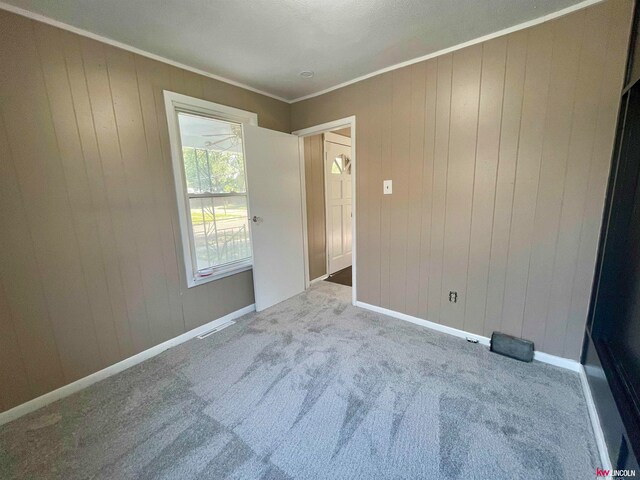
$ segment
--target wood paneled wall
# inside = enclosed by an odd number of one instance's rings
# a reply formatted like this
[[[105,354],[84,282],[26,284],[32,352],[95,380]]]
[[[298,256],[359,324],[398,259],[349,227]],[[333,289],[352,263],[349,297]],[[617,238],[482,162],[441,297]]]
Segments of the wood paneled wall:
[[[290,132],[290,105],[0,10],[0,259],[0,412],[33,398],[254,302],[251,272],[247,272],[191,289],[186,289],[162,89],[166,89],[259,113],[260,126]]]
[[[541,351],[578,358],[590,292],[631,17],[631,0],[611,0],[553,21],[382,75],[291,106],[284,103],[0,10],[0,368],[0,412],[98,370],[253,302],[250,271],[191,289],[186,289],[162,93],[163,88],[256,112],[261,126],[287,132],[355,114],[358,128],[358,296],[360,300],[485,335],[496,329],[533,339]],[[394,179],[394,195],[381,196],[382,179]],[[449,289],[460,292],[456,305],[446,301]]]
[[[305,186],[306,194],[306,205],[309,271],[310,281],[326,274],[326,216],[324,184],[324,149],[323,134],[304,137]]]
[[[629,0],[609,0],[558,19],[372,78],[292,105],[292,128],[300,129],[351,115],[357,116],[357,296],[361,301],[484,335],[497,330],[534,340],[538,350],[574,359],[579,357],[589,299],[625,63],[633,2]],[[382,196],[382,180],[393,179],[394,195]],[[458,303],[448,302],[448,291],[458,291]]]

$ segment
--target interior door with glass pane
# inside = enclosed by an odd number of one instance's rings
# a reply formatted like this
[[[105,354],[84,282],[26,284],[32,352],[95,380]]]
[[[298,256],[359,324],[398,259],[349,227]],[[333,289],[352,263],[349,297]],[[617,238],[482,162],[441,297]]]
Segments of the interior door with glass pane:
[[[325,154],[326,209],[327,217],[326,221],[328,260],[328,274],[332,274],[352,265],[352,224],[351,220],[352,212],[351,147],[331,142],[325,142]]]

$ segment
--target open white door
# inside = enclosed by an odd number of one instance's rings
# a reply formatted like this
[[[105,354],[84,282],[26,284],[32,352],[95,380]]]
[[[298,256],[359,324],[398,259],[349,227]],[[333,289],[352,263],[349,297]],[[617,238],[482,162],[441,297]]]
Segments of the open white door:
[[[303,224],[301,178],[299,152],[299,137],[255,126],[243,125],[245,149],[253,252],[253,275],[256,311],[260,311],[300,293],[305,290],[304,267]]]
[[[328,273],[332,274],[352,265],[352,218],[351,147],[331,142],[325,140],[325,183],[326,219],[328,266]]]

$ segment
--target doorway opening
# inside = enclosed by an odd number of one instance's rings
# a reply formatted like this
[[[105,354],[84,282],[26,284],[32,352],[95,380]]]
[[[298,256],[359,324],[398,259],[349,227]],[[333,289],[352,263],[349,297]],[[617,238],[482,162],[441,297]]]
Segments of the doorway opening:
[[[355,280],[356,276],[355,261],[355,117],[345,119],[294,132],[301,137],[300,142],[301,155],[304,171],[304,202],[306,213],[305,225],[307,286],[323,280],[352,287],[353,302],[355,302]]]

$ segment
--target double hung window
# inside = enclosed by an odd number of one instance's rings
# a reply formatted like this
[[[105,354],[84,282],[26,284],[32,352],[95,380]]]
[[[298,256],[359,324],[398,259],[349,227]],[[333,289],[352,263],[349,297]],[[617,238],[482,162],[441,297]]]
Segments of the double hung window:
[[[255,114],[170,92],[165,92],[165,99],[172,151],[173,170],[175,179],[187,280],[189,287],[251,268],[252,260],[251,239],[249,229],[247,187],[242,124],[257,124]]]

